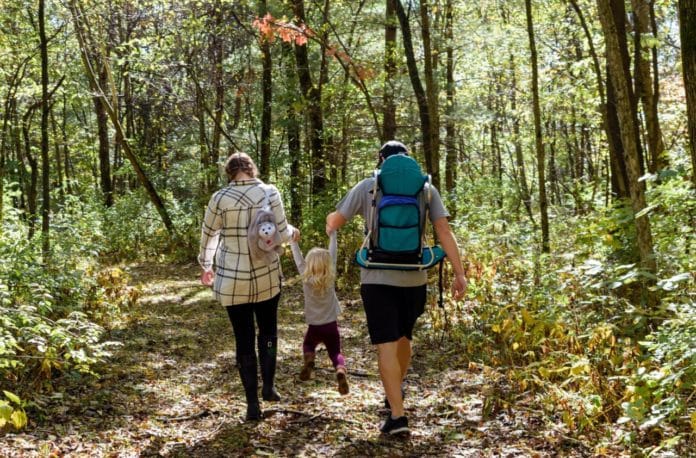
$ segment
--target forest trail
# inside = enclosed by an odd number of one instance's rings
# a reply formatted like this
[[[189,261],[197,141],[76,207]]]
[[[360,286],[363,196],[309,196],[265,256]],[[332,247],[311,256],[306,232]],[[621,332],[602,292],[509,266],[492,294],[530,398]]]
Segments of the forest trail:
[[[112,457],[155,456],[199,457],[262,456],[428,456],[458,457],[585,456],[588,450],[541,423],[541,415],[522,410],[501,410],[483,421],[484,392],[490,389],[490,380],[446,341],[421,339],[416,329],[413,367],[408,376],[406,406],[412,432],[408,439],[382,438],[377,427],[386,413],[374,355],[366,333],[364,315],[358,297],[341,297],[343,311],[340,321],[344,353],[349,371],[350,394],[342,396],[337,392],[333,370],[323,346],[317,357],[318,370],[309,382],[300,382],[297,376],[301,363],[301,343],[305,327],[302,314],[301,287],[288,271],[279,313],[279,356],[276,380],[282,402],[261,404],[267,418],[260,422],[248,424],[241,421],[246,408],[234,362],[233,334],[224,309],[213,301],[209,290],[197,283],[198,266],[150,265],[130,266],[132,281],[144,293],[136,306],[127,313],[130,321],[111,333],[111,338],[122,342],[108,367],[99,367],[100,378],[86,382],[82,380],[60,396],[46,397],[42,406],[46,417],[37,419],[38,427],[0,439],[0,453],[9,456],[103,456]],[[421,319],[420,326],[427,326],[427,314]]]

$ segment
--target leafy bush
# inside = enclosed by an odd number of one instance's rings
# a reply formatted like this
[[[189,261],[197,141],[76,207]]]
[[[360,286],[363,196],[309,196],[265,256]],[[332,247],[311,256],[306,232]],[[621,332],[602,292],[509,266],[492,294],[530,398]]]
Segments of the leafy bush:
[[[84,223],[94,216],[84,207],[84,214],[76,218],[56,219],[55,234],[60,240],[51,240],[54,247],[51,259],[45,261],[40,258],[39,236],[28,242],[24,228],[13,212],[5,219],[0,243],[0,388],[10,390],[23,398],[30,399],[36,391],[51,390],[51,381],[60,373],[93,374],[93,366],[108,357],[116,342],[103,342],[104,328],[111,324],[125,307],[130,305],[137,299],[138,291],[128,287],[128,276],[119,268],[101,269],[96,264],[96,250],[98,235],[89,229],[99,226]],[[0,402],[1,418],[13,408],[4,424],[23,425],[19,420],[24,404],[15,401],[14,396],[6,395],[11,402]],[[75,206],[69,211],[77,211]]]
[[[608,427],[624,431],[627,444],[650,451],[676,446],[687,439],[675,431],[693,431],[696,423],[693,392],[696,373],[696,315],[693,300],[694,289],[692,245],[693,192],[683,180],[672,180],[653,187],[650,195],[655,206],[651,211],[659,269],[658,278],[642,271],[634,261],[637,254],[629,249],[633,235],[632,213],[622,206],[579,216],[566,215],[563,208],[552,207],[551,214],[563,214],[563,225],[552,224],[552,254],[539,254],[537,235],[524,222],[517,224],[495,207],[482,202],[471,218],[457,226],[459,240],[465,242],[470,283],[466,305],[449,303],[449,320],[443,320],[431,311],[432,337],[450,325],[449,334],[473,361],[497,371],[484,393],[484,417],[499,408],[529,401],[541,406],[550,419],[564,425],[568,433],[605,435]],[[649,309],[633,287],[648,284],[660,295],[663,305]],[[507,388],[494,380],[504,380]]]

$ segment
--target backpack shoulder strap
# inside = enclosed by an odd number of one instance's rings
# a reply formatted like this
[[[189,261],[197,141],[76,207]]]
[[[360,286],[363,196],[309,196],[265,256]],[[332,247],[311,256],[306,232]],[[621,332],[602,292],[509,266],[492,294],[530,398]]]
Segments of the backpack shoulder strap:
[[[270,197],[271,193],[270,190],[271,190],[270,186],[264,183],[260,183],[258,186],[263,190],[264,194],[264,200],[262,204],[262,208],[266,208],[266,207],[270,208],[271,204]]]

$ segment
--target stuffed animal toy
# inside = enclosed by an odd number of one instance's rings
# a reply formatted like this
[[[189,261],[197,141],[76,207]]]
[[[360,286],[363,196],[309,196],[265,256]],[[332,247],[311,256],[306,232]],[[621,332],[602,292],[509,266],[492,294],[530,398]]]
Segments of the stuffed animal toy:
[[[275,247],[273,247],[274,241],[274,236],[276,233],[276,227],[273,223],[269,222],[262,222],[258,227],[259,242],[258,242],[261,249],[269,251]]]
[[[272,263],[276,259],[277,255],[282,253],[281,238],[276,226],[274,213],[268,207],[264,207],[258,210],[249,227],[248,232],[248,238],[251,258],[258,260],[262,260],[268,264]]]

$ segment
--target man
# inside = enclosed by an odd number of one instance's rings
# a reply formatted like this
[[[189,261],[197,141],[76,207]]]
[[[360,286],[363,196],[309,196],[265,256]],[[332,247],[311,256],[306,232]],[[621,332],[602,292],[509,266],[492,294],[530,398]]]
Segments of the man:
[[[410,364],[412,331],[418,317],[423,313],[426,300],[427,271],[413,270],[361,269],[361,292],[371,343],[377,347],[379,372],[386,396],[385,404],[390,408],[390,414],[380,428],[384,434],[409,433],[408,420],[404,414],[402,384]],[[429,217],[439,241],[454,271],[452,294],[455,299],[463,297],[467,287],[467,281],[460,257],[458,245],[448,223],[449,214],[444,207],[438,191],[431,186],[431,198],[429,206]],[[374,177],[369,177],[355,185],[326,219],[326,234],[337,230],[355,215],[360,214],[367,222],[371,211]],[[384,144],[379,151],[379,166],[388,157],[395,154],[409,155],[404,143],[392,140]],[[420,198],[421,214],[424,214],[425,201]]]

